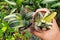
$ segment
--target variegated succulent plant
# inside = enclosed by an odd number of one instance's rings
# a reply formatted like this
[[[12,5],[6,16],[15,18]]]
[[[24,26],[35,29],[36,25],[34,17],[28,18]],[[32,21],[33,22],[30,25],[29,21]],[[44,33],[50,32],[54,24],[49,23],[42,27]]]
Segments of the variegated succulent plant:
[[[43,29],[41,30],[45,30],[47,29],[45,28],[50,29],[52,25],[51,20],[55,17],[57,13],[55,12],[50,12],[48,9],[44,8],[40,8],[42,9],[38,9],[33,15],[34,21],[34,27],[36,30]]]

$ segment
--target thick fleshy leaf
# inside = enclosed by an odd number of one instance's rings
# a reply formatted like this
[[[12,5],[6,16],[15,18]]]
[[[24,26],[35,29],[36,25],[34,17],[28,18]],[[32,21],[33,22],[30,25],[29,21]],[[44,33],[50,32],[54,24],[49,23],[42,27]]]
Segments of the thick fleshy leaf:
[[[7,21],[19,20],[22,20],[22,15],[20,14],[11,14],[9,15],[4,17],[4,20]]]
[[[5,21],[9,21],[8,20],[16,17],[16,14],[10,14],[12,15],[5,16],[4,19]]]
[[[56,15],[58,13],[54,12],[44,18],[43,20],[46,22],[50,22]]]

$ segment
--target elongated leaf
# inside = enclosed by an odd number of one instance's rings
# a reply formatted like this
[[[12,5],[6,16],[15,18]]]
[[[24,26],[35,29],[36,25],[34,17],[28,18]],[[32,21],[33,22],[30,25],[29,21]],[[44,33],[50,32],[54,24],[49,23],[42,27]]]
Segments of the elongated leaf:
[[[0,5],[3,5],[4,3],[4,5],[8,3],[5,2],[0,2]]]
[[[16,3],[11,1],[5,0],[8,4],[15,5],[16,5]]]
[[[17,17],[16,16],[15,14],[10,14],[12,15],[5,16],[4,19],[7,20]]]
[[[48,3],[49,3],[57,1],[58,0],[43,0],[42,3],[45,3],[43,4]]]
[[[50,22],[52,18],[53,19],[56,15],[58,13],[54,12],[44,18],[43,20],[46,22]]]
[[[12,9],[10,14],[14,13],[15,12],[17,8],[13,8],[15,9]]]
[[[54,4],[50,7],[54,7],[52,8],[56,7],[60,7],[60,2]]]

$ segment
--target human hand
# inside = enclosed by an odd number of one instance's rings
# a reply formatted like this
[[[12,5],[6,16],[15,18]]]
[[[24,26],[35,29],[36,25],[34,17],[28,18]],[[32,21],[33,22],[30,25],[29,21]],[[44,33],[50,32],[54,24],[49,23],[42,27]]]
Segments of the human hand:
[[[41,30],[37,31],[33,29],[31,29],[31,33],[44,40],[60,40],[60,37],[59,39],[60,35],[59,32],[60,34],[58,26],[55,19],[53,19],[52,22],[52,28],[51,26],[50,30],[41,31],[43,30]],[[39,9],[35,12],[42,11],[40,12],[45,12],[45,10],[49,12],[48,10],[44,8],[46,10],[41,9],[41,10]],[[33,17],[35,15],[34,13]]]
[[[60,40],[59,38],[60,36],[58,27],[56,22],[55,19],[53,19],[52,26],[50,30],[44,31],[40,30],[38,33],[36,30],[31,29],[31,33],[44,40]]]

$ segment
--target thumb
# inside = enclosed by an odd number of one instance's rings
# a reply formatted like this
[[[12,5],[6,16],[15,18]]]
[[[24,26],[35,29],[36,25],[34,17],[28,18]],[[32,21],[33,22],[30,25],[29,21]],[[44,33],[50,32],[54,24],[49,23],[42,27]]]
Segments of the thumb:
[[[52,29],[56,31],[60,30],[59,29],[55,19],[53,19],[52,25]]]
[[[53,28],[58,28],[58,27],[57,23],[55,19],[54,18],[52,22],[53,24]]]

